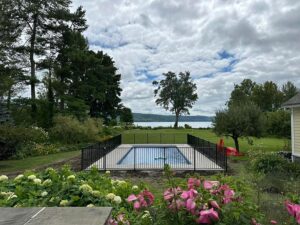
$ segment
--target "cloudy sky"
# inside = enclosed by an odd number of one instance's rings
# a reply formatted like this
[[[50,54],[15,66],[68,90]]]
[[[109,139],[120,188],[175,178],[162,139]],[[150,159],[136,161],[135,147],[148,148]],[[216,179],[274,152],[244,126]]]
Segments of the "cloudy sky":
[[[125,105],[132,108],[133,112],[170,114],[154,104],[152,81],[161,79],[164,72],[172,71],[176,72],[189,71],[197,84],[199,99],[191,111],[191,115],[213,115],[216,109],[223,107],[233,88],[234,84],[240,83],[244,78],[249,78],[257,82],[272,80],[281,85],[289,80],[300,86],[300,0],[294,0],[167,0],[74,0],[74,7],[81,5],[85,8],[89,27],[85,34],[92,50],[101,50],[113,57],[122,76],[122,99]]]

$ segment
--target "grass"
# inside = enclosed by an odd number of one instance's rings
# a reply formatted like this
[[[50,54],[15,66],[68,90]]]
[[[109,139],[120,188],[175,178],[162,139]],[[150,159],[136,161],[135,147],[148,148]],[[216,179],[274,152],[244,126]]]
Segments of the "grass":
[[[12,160],[0,161],[0,174],[22,172],[26,170],[31,170],[36,169],[40,167],[45,167],[45,166],[65,161],[80,155],[80,151],[71,151],[69,152],[65,152],[47,155],[42,156],[30,157],[20,160]]]
[[[162,135],[162,143],[174,143],[174,135],[175,133],[175,143],[186,142],[186,134],[188,133],[214,143],[219,143],[220,138],[224,138],[225,146],[230,146],[234,147],[234,143],[232,139],[224,137],[220,137],[213,133],[211,129],[179,129],[175,130],[170,128],[168,129],[160,129],[152,130],[136,129],[128,130],[123,132],[124,141],[128,143],[133,143],[133,134],[136,134],[135,141],[138,143],[147,143],[147,138],[146,134],[148,133],[148,139],[149,143],[160,143],[160,132]],[[241,152],[254,151],[261,151],[265,152],[280,151],[286,148],[286,146],[290,146],[290,140],[282,138],[270,137],[266,137],[262,138],[252,138],[254,144],[250,145],[247,139],[243,138],[239,139],[240,147]]]

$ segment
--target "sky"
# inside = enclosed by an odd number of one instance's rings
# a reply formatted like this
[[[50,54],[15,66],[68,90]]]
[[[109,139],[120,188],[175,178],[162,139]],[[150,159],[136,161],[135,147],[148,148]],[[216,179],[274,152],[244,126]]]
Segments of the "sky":
[[[280,86],[288,81],[293,81],[300,89],[300,0],[167,0],[74,0],[73,7],[83,6],[86,11],[86,16],[89,27],[84,34],[88,39],[91,50],[102,51],[113,57],[119,72],[122,76],[121,85],[123,89],[121,97],[124,105],[131,108],[133,112],[148,113],[171,114],[159,106],[156,106],[153,91],[152,81],[163,79],[162,73],[171,72],[190,71],[193,79],[197,86],[198,100],[190,111],[191,115],[214,115],[215,111],[224,107],[235,84],[239,84],[243,79],[248,78],[259,83],[271,80],[275,82]]]

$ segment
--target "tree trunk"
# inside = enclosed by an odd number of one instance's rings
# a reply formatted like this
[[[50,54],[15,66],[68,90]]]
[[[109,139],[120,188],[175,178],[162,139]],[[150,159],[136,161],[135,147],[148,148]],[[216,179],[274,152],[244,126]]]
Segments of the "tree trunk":
[[[175,116],[175,121],[174,128],[177,129],[178,127],[179,114],[177,112]]]
[[[238,137],[232,137],[234,141],[235,145],[236,148],[238,153],[239,153],[239,149],[240,151],[239,146]]]
[[[60,95],[60,99],[59,108],[62,113],[64,110],[64,105],[65,103],[63,97],[64,93],[63,89],[59,94]],[[64,79],[62,75],[61,74],[60,79],[61,89],[64,85]]]
[[[36,77],[34,54],[35,52],[35,46],[37,27],[37,22],[38,16],[36,13],[33,17],[33,22],[32,33],[30,43],[30,56],[31,74],[30,80],[31,92],[31,116],[34,122],[35,122],[36,118],[37,107],[36,104],[36,95],[35,91]]]
[[[50,64],[49,70],[48,85],[48,102],[49,110],[48,114],[49,112],[48,123],[48,127],[51,127],[53,124],[54,108],[54,98],[52,84],[52,69]]]
[[[7,102],[7,109],[10,110],[11,100],[12,90],[11,87],[8,91]]]

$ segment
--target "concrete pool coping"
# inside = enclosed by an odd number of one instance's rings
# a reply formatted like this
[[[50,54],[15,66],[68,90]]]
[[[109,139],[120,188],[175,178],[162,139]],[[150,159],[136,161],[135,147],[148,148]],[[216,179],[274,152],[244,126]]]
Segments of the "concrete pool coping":
[[[136,164],[134,167],[134,164],[117,164],[132,147],[177,147],[180,151],[192,164],[176,164],[176,167],[172,168],[172,165],[170,165],[172,170],[186,170],[209,171],[224,171],[224,169],[218,165],[213,161],[201,153],[197,151],[193,151],[193,147],[187,144],[122,144],[115,149],[108,153],[105,158],[105,163],[103,158],[102,158],[90,165],[87,169],[92,169],[90,168],[95,167],[101,170],[160,170],[164,167],[160,164]],[[194,153],[195,155],[195,162],[194,159]],[[106,168],[103,166],[106,165]]]
[[[1,208],[0,213],[0,224],[3,225],[67,225],[104,225],[108,224],[108,220],[111,214],[112,208],[110,207],[95,207],[91,208],[83,207],[33,207],[31,208]]]

